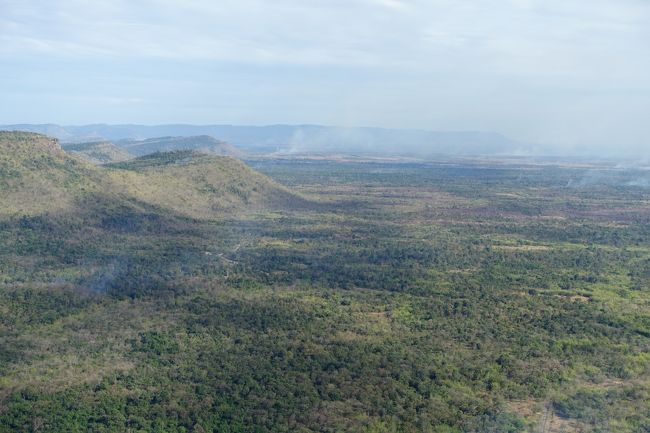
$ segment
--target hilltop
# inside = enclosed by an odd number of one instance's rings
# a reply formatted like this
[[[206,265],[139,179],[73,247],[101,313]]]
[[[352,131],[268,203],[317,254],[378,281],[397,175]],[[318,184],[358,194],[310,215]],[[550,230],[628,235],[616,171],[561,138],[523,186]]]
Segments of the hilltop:
[[[219,140],[207,135],[198,135],[200,136],[180,137],[159,137],[142,140],[124,140],[117,142],[121,148],[136,156],[141,156],[157,152],[166,152],[180,150],[194,150],[221,156],[228,156],[238,158],[242,157],[242,152],[227,142]]]
[[[39,153],[44,152],[51,154],[60,153],[62,149],[58,139],[45,136],[41,134],[35,133],[16,131],[0,131],[0,149],[3,151],[2,156],[15,158],[23,160],[29,158],[35,151]]]
[[[134,156],[128,152],[120,148],[111,142],[107,141],[99,141],[97,142],[73,143],[62,144],[62,148],[66,151],[71,152],[84,158],[94,164],[103,164],[113,162],[122,162],[133,158]]]
[[[111,177],[125,186],[129,194],[145,202],[171,209],[179,213],[196,217],[208,217],[215,214],[240,209],[257,209],[289,207],[306,202],[302,198],[264,175],[252,169],[240,161],[233,158],[211,155],[191,150],[181,150],[172,152],[156,153],[137,158],[126,162],[107,165]]]
[[[39,134],[24,132],[0,132],[0,199],[3,203],[0,215],[21,215],[66,210],[77,213],[80,204],[93,196],[102,196],[116,202],[136,202],[187,216],[209,218],[244,209],[262,210],[268,207],[287,206],[304,202],[299,196],[233,158],[206,154],[189,150],[154,154],[119,163],[96,166],[87,161],[88,155],[101,149],[112,150],[111,146],[104,144],[85,144],[67,147],[73,152],[86,152],[83,158],[64,151],[56,140]]]
[[[25,214],[41,213],[46,210],[53,211],[68,208],[85,194],[101,191],[102,174],[89,164],[63,151],[57,140],[43,135],[25,132],[12,132],[0,131],[0,200],[3,205],[0,209],[0,215]]]

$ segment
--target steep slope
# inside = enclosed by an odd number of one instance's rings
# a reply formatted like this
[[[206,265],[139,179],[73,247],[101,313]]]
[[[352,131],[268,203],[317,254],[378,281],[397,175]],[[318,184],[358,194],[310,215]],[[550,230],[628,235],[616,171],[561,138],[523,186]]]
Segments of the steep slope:
[[[193,151],[180,151],[168,153],[157,153],[127,162],[96,166],[63,150],[56,139],[33,133],[17,132],[0,132],[0,203],[0,216],[31,215],[67,210],[71,212],[87,212],[87,202],[140,203],[140,207],[154,206],[161,212],[167,211],[192,217],[209,218],[243,210],[260,210],[294,205],[305,201],[292,192],[233,158],[203,154]]]
[[[0,216],[37,214],[47,211],[55,211],[68,208],[85,195],[102,190],[102,180],[106,180],[102,173],[91,165],[63,151],[56,139],[33,133],[0,131],[0,203]]]
[[[62,148],[66,151],[76,154],[94,164],[102,164],[114,162],[121,162],[134,158],[131,154],[112,143],[107,141],[100,141],[96,142],[74,143],[62,144]]]
[[[161,137],[135,141],[128,140],[118,142],[119,146],[136,156],[141,156],[157,152],[165,152],[181,150],[194,150],[217,155],[234,157],[238,158],[242,156],[242,152],[227,142],[219,140],[207,135],[199,135],[201,136],[179,137]]]
[[[275,209],[305,204],[305,200],[289,190],[234,158],[215,156],[188,150],[174,152],[156,153],[135,159],[127,162],[107,165],[112,178],[126,187],[129,194],[142,201],[170,209],[176,212],[194,217],[209,217],[213,215],[245,209],[260,210],[267,208]]]

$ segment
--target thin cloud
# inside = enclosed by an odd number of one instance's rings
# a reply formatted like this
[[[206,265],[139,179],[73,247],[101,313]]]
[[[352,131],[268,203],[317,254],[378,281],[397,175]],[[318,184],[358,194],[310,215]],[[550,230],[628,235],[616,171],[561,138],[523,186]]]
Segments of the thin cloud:
[[[90,7],[82,0],[39,1],[33,0],[4,0],[0,22],[0,90],[8,102],[0,110],[0,121],[28,121],[22,114],[37,115],[41,107],[60,106],[74,124],[93,111],[95,121],[138,122],[138,118],[125,117],[146,112],[147,120],[203,120],[232,123],[329,123],[441,129],[498,131],[520,140],[599,149],[615,149],[613,143],[637,149],[650,133],[644,113],[650,112],[650,26],[650,3],[639,0],[597,0],[587,3],[581,0],[276,0],[225,0],[217,2],[205,0],[98,0]],[[122,111],[105,110],[98,104],[85,110],[76,95],[102,96],[100,89],[110,86],[109,93],[125,97]],[[160,100],[183,102],[165,106]],[[52,114],[42,109],[41,118]]]
[[[369,3],[395,10],[405,10],[409,9],[409,5],[407,2],[400,0],[368,0]]]

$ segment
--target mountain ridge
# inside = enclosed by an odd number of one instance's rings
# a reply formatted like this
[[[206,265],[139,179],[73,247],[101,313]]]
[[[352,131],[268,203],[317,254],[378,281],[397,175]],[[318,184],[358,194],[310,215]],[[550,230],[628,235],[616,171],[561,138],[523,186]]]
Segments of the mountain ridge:
[[[344,152],[350,154],[357,154],[425,157],[442,154],[481,155],[514,154],[530,151],[531,145],[518,142],[498,133],[474,131],[432,131],[417,129],[395,129],[372,127],[342,127],[304,124],[300,125],[286,125],[280,124],[263,126],[170,124],[152,125],[125,124],[119,125],[99,124],[62,126],[53,124],[17,124],[0,126],[4,129],[14,129],[38,132],[49,132],[63,141],[118,140],[140,140],[157,137],[207,135],[227,142],[244,151],[268,154],[276,153],[291,154],[333,152]]]
[[[161,152],[183,150],[196,150],[220,156],[228,156],[237,158],[241,158],[243,153],[228,142],[220,140],[208,135],[198,135],[196,136],[176,136],[154,137],[141,140],[128,140],[128,139],[116,141],[115,145],[124,150],[136,156],[141,156],[156,152]]]
[[[71,143],[63,144],[62,146],[63,150],[73,153],[82,157],[95,164],[102,164],[114,162],[122,162],[134,158],[134,155],[133,155],[109,141],[97,141],[95,142]]]
[[[213,217],[230,214],[245,210],[262,210],[306,202],[302,197],[234,158],[207,154],[192,150],[157,153],[118,163],[94,165],[85,158],[63,150],[56,139],[29,132],[0,132],[0,200],[3,204],[0,215],[35,215],[49,211],[72,210],[83,207],[80,203],[92,196],[108,196],[117,202],[133,200],[172,211],[177,214],[194,218]]]

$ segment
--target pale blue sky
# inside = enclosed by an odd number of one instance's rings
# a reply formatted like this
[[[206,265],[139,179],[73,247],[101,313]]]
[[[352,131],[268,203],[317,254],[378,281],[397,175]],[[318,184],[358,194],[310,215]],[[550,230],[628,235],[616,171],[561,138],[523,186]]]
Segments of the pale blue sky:
[[[303,123],[453,130],[482,130],[500,132],[516,139],[549,144],[563,149],[642,150],[650,147],[650,2],[644,0],[181,0],[0,0],[0,123],[222,123],[245,124]]]

